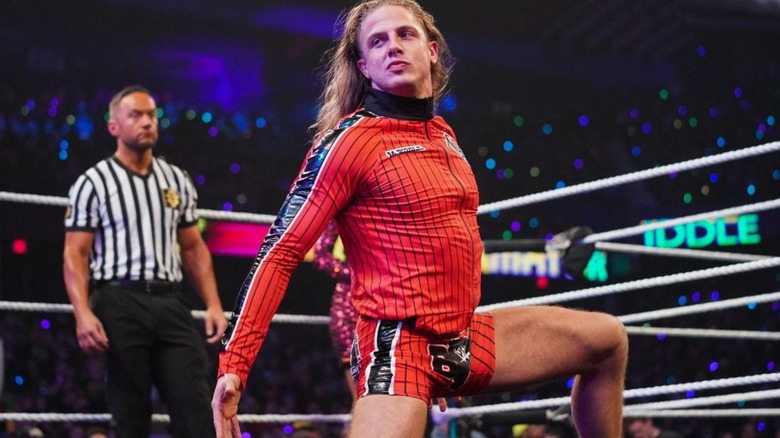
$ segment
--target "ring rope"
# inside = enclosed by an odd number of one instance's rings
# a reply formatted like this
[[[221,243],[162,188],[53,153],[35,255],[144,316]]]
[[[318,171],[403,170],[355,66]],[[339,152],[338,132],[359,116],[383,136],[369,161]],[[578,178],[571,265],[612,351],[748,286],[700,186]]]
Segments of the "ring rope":
[[[67,304],[28,302],[0,301],[0,310],[7,310],[37,312],[72,313],[73,309],[73,305]],[[272,322],[287,323],[300,323],[323,324],[329,324],[330,316],[310,315],[277,314],[272,317]],[[192,316],[198,319],[203,319],[206,313],[204,310],[191,310]],[[225,312],[225,317],[230,318],[233,313]]]
[[[780,333],[763,331],[727,330],[689,328],[649,327],[625,326],[627,333],[635,335],[659,335],[690,337],[734,339],[770,340],[780,340]],[[719,305],[714,306],[709,303],[681,308],[662,309],[657,311],[643,313],[641,317],[635,317],[634,314],[616,317],[623,322],[636,322],[637,318],[644,322],[651,320],[664,318],[681,314],[704,313],[709,311],[741,306],[754,303],[774,301],[780,298],[780,292],[775,294],[759,295],[714,303]],[[72,306],[65,304],[56,304],[17,302],[0,301],[0,310],[53,311],[64,313],[72,312]],[[308,315],[276,314],[272,322],[320,325],[328,325],[330,316]],[[192,316],[202,320],[206,312],[201,310],[192,310]],[[699,306],[710,305],[703,309]]]
[[[271,224],[276,219],[275,215],[249,213],[247,212],[235,212],[204,209],[197,209],[196,212],[198,216],[205,219],[224,220],[233,220],[241,222],[267,224]],[[69,202],[68,197],[60,197],[44,195],[12,193],[13,192],[0,191],[0,201],[5,201],[32,204],[67,207]]]
[[[581,244],[588,244],[640,235],[648,231],[671,228],[678,225],[720,217],[737,215],[780,208],[780,199],[766,201],[734,207],[666,220],[598,233],[591,234],[582,239]],[[233,220],[244,222],[271,223],[275,220],[275,216],[249,213],[197,209],[198,215],[206,219]],[[67,205],[68,199],[50,196],[25,194],[18,194],[7,192],[0,192],[0,201],[29,201],[33,203],[49,205]]]
[[[594,247],[598,250],[626,253],[681,257],[735,262],[761,260],[772,258],[772,256],[714,251],[700,250],[684,248],[665,248],[610,242],[596,242]]]
[[[0,421],[50,422],[110,422],[112,417],[107,413],[96,414],[84,413],[0,413]],[[290,423],[298,421],[306,421],[332,423],[344,423],[350,420],[350,414],[335,414],[331,415],[321,414],[298,415],[296,414],[266,414],[262,415],[252,414],[238,414],[239,421],[246,423]],[[152,421],[158,423],[170,423],[170,418],[168,414],[152,414]]]
[[[780,292],[775,292],[771,293],[749,296],[714,302],[698,304],[684,307],[678,307],[638,313],[624,315],[616,317],[624,324],[642,322],[652,320],[685,315],[694,314],[745,306],[761,303],[770,302],[780,299]]]
[[[603,295],[613,292],[623,292],[643,288],[667,285],[679,282],[745,272],[772,267],[780,265],[780,256],[768,259],[742,263],[731,266],[712,268],[684,273],[627,282],[532,298],[488,305],[478,307],[476,311],[485,312],[508,307],[534,305],[551,303]],[[66,313],[72,312],[72,306],[68,304],[37,303],[0,301],[0,310],[39,311],[46,311]],[[309,322],[320,324],[325,324],[329,321],[328,316],[275,314],[273,321],[278,322],[300,323]],[[666,309],[673,312],[692,313],[691,309],[699,309],[703,306],[710,306],[714,308],[729,308],[734,300],[726,300],[718,303],[708,303],[682,308]],[[744,304],[775,300],[780,292],[776,292],[771,294],[748,297],[737,300],[744,300]],[[620,318],[629,318],[621,321],[625,323],[636,321],[629,319],[640,315],[656,315],[655,311],[636,314],[626,315]],[[193,316],[202,318],[206,311],[198,310],[192,310]]]
[[[702,409],[698,410],[694,409],[686,410],[687,409],[673,410],[632,410],[628,412],[623,412],[623,418],[672,418],[670,417],[685,418],[748,417],[761,417],[780,416],[780,409],[761,408],[747,409]]]
[[[687,383],[633,389],[624,391],[624,399],[662,395],[684,392],[711,389],[716,389],[753,384],[773,383],[780,382],[780,373],[765,374],[730,378],[718,379]],[[528,400],[517,402],[459,408],[448,408],[448,410],[437,415],[451,418],[469,415],[482,415],[486,413],[508,412],[518,410],[558,407],[570,404],[570,396],[535,400]]]
[[[624,406],[624,410],[640,409],[667,408],[706,406],[716,404],[723,404],[735,402],[762,400],[780,398],[780,390],[775,389],[773,390],[754,391],[743,393],[735,393],[715,396],[699,397],[687,399],[662,401]]]
[[[635,335],[645,335],[649,336],[666,335],[686,337],[707,338],[742,339],[762,340],[763,341],[780,340],[780,333],[776,332],[738,330],[723,330],[709,329],[687,328],[655,327],[647,327],[625,326],[627,333]]]
[[[603,179],[519,197],[516,198],[480,205],[476,214],[484,214],[572,195],[638,181],[681,171],[690,170],[697,168],[772,152],[780,150],[780,142],[771,142],[765,144],[681,162]]]
[[[768,383],[780,381],[780,373],[768,374],[714,380],[636,389],[624,391],[624,398],[641,397],[651,395],[661,395],[692,390],[723,388],[758,383]],[[452,418],[467,415],[480,415],[488,413],[540,408],[557,407],[570,404],[570,396],[556,398],[462,408],[450,408],[445,412],[441,412],[436,415]],[[71,414],[51,413],[0,413],[0,420],[37,421],[110,421],[111,414],[93,414],[75,413]],[[345,422],[352,417],[348,414],[281,415],[269,414],[263,415],[239,414],[239,421],[249,423],[253,422],[282,423],[296,421]],[[152,420],[157,422],[169,421],[169,416],[165,414],[152,414]]]
[[[613,240],[642,234],[648,231],[659,229],[666,229],[678,225],[709,219],[728,216],[734,216],[742,214],[768,210],[780,207],[780,199],[766,201],[713,211],[687,216],[629,227],[600,233],[594,233],[587,236],[580,242],[584,244],[593,243],[598,241]]]
[[[738,150],[681,162],[594,181],[497,202],[485,204],[478,207],[477,215],[530,204],[623,184],[677,172],[739,159],[780,150],[780,142],[771,142]],[[206,219],[236,220],[260,223],[272,223],[275,219],[274,215],[233,212],[213,210],[197,209],[198,214]],[[68,199],[64,197],[15,193],[0,191],[0,201],[23,202],[64,207],[68,205]]]
[[[693,280],[706,279],[780,266],[780,257],[773,257],[768,259],[741,263],[732,265],[655,277],[645,279],[607,285],[548,295],[477,307],[477,311],[485,312],[510,307],[556,303],[578,299],[589,298],[614,293],[625,292],[640,289],[669,285]]]

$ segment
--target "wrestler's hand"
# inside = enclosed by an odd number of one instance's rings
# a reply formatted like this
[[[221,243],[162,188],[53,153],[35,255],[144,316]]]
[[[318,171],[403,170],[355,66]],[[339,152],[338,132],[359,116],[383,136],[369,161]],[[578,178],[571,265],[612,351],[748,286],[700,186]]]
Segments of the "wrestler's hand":
[[[241,395],[241,382],[239,377],[234,374],[226,374],[218,379],[215,389],[211,404],[213,417],[213,421],[216,433],[216,438],[241,438],[241,434],[239,426],[237,413],[238,409],[238,405]]]

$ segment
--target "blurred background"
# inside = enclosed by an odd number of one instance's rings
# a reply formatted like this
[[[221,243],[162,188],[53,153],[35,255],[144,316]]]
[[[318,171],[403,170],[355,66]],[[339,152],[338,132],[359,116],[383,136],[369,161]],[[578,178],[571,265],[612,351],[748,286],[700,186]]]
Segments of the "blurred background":
[[[434,15],[457,60],[450,90],[436,109],[452,126],[478,180],[483,204],[778,141],[780,106],[780,0],[570,0],[481,2],[424,0],[420,3]],[[78,174],[114,152],[115,142],[105,129],[108,99],[125,85],[144,84],[158,98],[161,137],[155,153],[186,169],[198,186],[201,209],[276,214],[308,148],[319,93],[322,59],[340,30],[334,24],[349,1],[81,0],[4,0],[0,6],[0,191],[64,197]],[[599,232],[776,199],[780,193],[780,161],[775,152],[479,216],[483,240],[541,239],[580,224]],[[71,315],[0,311],[5,354],[2,399],[5,410],[21,412],[103,412],[100,357],[85,357],[76,346]],[[248,413],[346,413],[351,405],[325,327],[276,324],[256,365],[244,410]],[[780,349],[771,341],[632,335],[627,389],[776,372]],[[61,270],[63,208],[0,201],[0,301],[67,303]],[[545,264],[534,264],[525,253],[487,261],[483,281],[483,305],[725,265],[721,262],[611,252],[602,254],[587,278],[567,279]],[[566,303],[620,315],[776,292],[780,283],[780,269],[774,268]],[[621,240],[626,243],[775,256],[780,252],[779,212],[768,210]],[[211,247],[224,306],[230,310],[262,236],[262,229],[203,220],[203,232]],[[729,310],[648,322],[652,326],[778,331],[778,301]],[[280,312],[326,315],[334,282],[305,262],[297,270]],[[780,417],[656,420],[690,437],[721,436],[725,431],[775,437],[780,429]],[[514,401],[567,394],[568,380],[473,402]],[[50,436],[81,436],[87,427],[79,424],[40,424]],[[292,429],[267,424],[248,431],[254,436],[284,436]],[[723,408],[778,407],[777,401],[737,402]],[[241,248],[220,243],[238,235],[245,239]],[[487,436],[511,436],[511,429],[496,427]],[[339,433],[337,426],[321,426],[324,437]],[[689,392],[671,398],[691,398],[701,394]]]

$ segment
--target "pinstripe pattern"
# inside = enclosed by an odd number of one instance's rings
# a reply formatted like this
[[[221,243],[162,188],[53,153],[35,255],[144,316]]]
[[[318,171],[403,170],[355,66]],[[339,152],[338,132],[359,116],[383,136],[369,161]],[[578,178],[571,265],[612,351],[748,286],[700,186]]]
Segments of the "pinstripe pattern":
[[[150,171],[147,175],[141,175],[129,170],[113,156],[98,163],[81,175],[71,187],[69,193],[69,212],[65,220],[65,231],[95,231],[95,238],[90,259],[90,270],[93,281],[118,279],[181,281],[183,277],[180,255],[176,245],[178,228],[196,224],[197,193],[189,177],[185,171],[158,158],[153,159]]]
[[[220,358],[220,373],[235,373],[245,380],[294,269],[313,245],[331,219],[335,217],[353,271],[352,300],[359,314],[372,319],[403,320],[414,317],[418,328],[435,333],[457,333],[467,327],[480,297],[480,260],[482,249],[476,218],[478,192],[472,170],[455,144],[453,131],[440,117],[412,120],[376,116],[377,108],[369,108],[372,112],[361,110],[345,119],[335,131],[328,132],[312,148],[256,258],[239,294],[231,321],[223,339],[223,353]]]

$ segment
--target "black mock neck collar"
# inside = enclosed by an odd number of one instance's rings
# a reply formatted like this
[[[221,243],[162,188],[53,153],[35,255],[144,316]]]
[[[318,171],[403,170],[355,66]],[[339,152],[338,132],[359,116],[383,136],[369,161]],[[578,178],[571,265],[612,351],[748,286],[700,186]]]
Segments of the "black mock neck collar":
[[[425,121],[429,120],[434,117],[433,110],[433,97],[420,99],[397,96],[386,92],[369,87],[367,86],[363,106],[367,110],[381,116],[386,116],[394,118],[406,120]]]

